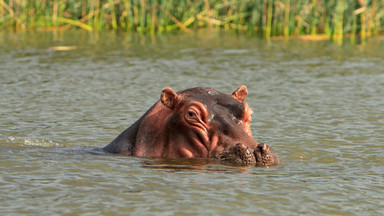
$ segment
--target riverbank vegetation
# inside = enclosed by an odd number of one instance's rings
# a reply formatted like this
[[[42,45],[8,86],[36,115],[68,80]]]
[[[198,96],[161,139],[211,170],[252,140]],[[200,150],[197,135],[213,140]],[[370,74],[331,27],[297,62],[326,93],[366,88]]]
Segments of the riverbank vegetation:
[[[299,37],[313,39],[330,38],[336,40],[342,40],[346,35],[354,39],[356,35],[363,40],[370,35],[377,35],[384,32],[384,0],[240,0],[107,0],[86,0],[82,1],[72,0],[0,0],[0,30],[63,30],[73,28],[80,28],[90,31],[116,30],[123,31],[133,31],[154,34],[171,31],[180,31],[189,32],[194,29],[207,28],[220,28],[229,30],[246,32],[251,35],[257,35],[269,40],[273,37]]]

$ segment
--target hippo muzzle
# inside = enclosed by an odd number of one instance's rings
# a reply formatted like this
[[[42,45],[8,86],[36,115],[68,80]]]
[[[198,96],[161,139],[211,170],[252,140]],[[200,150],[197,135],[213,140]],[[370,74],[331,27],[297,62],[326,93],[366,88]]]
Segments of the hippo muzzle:
[[[269,146],[263,143],[258,144],[256,148],[252,149],[242,143],[238,143],[220,154],[218,159],[224,162],[235,164],[244,165],[269,166],[273,166],[279,164],[279,160],[276,154],[272,150]]]

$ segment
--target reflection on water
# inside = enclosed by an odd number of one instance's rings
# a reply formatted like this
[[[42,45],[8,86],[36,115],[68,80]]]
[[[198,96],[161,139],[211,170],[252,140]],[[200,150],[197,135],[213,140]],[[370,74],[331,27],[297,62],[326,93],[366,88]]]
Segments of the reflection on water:
[[[364,46],[348,46],[338,47],[329,42],[277,41],[270,43],[234,34],[211,31],[186,35],[172,34],[153,37],[118,33],[105,33],[95,34],[76,31],[72,32],[16,33],[1,33],[0,38],[0,136],[0,195],[0,214],[22,215],[41,214],[42,208],[47,215],[58,214],[62,215],[99,214],[105,215],[130,214],[152,215],[239,214],[285,215],[288,211],[293,215],[380,215],[384,213],[383,160],[384,128],[384,58],[382,38],[373,39]],[[247,101],[254,112],[251,128],[255,139],[272,146],[283,162],[280,166],[268,168],[234,166],[204,159],[160,159],[129,157],[106,154],[93,147],[103,147],[137,119],[159,99],[161,90],[168,85],[176,90],[197,86],[212,87],[229,94],[241,84],[247,85],[249,93]]]
[[[232,174],[241,173],[248,173],[248,170],[254,168],[254,166],[239,165],[235,164],[225,163],[212,159],[199,159],[201,158],[193,159],[184,159],[162,158],[153,158],[153,159],[145,161],[141,164],[143,168],[156,169],[162,170],[170,172],[184,172],[186,171],[191,172],[195,171],[196,172],[215,172],[234,173]]]

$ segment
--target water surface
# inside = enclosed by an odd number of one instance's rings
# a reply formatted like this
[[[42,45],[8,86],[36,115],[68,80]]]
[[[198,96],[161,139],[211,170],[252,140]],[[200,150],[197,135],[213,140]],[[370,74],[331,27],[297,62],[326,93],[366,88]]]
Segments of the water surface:
[[[308,42],[298,41],[273,41],[269,43],[253,38],[220,32],[200,32],[187,35],[171,34],[154,37],[119,33],[92,34],[79,31],[57,33],[0,33],[0,174],[0,214],[7,215],[232,215],[384,215],[384,70],[384,41],[381,37],[369,40],[365,46],[337,46],[327,41]],[[159,97],[162,89],[169,86],[176,90],[199,86],[215,88],[229,94],[243,83],[248,87],[248,103],[254,111],[252,129],[255,140],[271,144],[284,163],[276,167],[269,168],[232,166],[201,159],[155,159],[118,156],[89,151],[91,147],[103,147],[142,115]],[[70,46],[70,50],[60,51],[51,47]]]

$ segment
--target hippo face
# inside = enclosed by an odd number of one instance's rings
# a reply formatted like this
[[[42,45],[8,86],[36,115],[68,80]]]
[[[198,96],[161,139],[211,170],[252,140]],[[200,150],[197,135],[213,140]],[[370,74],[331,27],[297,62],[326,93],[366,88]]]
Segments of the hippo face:
[[[161,101],[163,105],[172,111],[167,124],[167,128],[170,132],[169,137],[172,142],[175,142],[174,147],[170,152],[171,156],[193,158],[191,157],[217,158],[223,161],[234,163],[265,165],[274,165],[278,163],[278,159],[268,146],[264,144],[260,144],[253,140],[252,133],[250,129],[252,110],[244,101],[247,95],[247,90],[245,86],[241,86],[231,94],[224,94],[212,88],[195,88],[189,89],[176,93],[171,89],[167,88],[162,91],[161,97]]]
[[[247,95],[247,90],[245,86],[241,86],[231,94],[225,94],[211,88],[203,88],[199,87],[185,90],[176,93],[170,88],[165,88],[161,94],[160,100],[130,127],[123,132],[108,145],[103,149],[108,152],[144,157],[199,158],[215,158],[225,162],[246,164],[267,165],[275,165],[279,162],[276,156],[268,146],[264,144],[260,144],[253,140],[250,128],[252,111],[248,104],[244,102]]]

